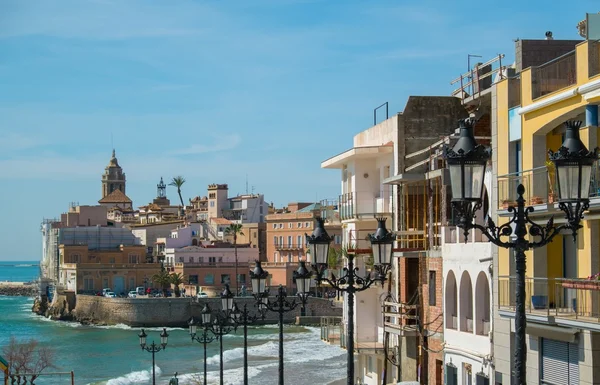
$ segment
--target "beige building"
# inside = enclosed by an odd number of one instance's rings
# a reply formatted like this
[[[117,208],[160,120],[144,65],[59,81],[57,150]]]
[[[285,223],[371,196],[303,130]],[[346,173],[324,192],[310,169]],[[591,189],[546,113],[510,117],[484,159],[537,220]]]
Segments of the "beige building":
[[[321,205],[308,203],[290,203],[285,209],[278,213],[271,214],[266,216],[266,261],[276,263],[282,262],[297,263],[299,260],[306,259],[306,251],[307,247],[306,243],[305,234],[312,234],[315,218],[321,214]],[[332,247],[342,248],[342,231],[341,226],[338,221],[338,224],[326,223],[326,228],[329,235],[333,237]]]
[[[86,245],[68,245],[60,244],[59,249],[59,258],[61,269],[61,280],[68,290],[72,290],[78,293],[96,293],[108,287],[118,295],[125,294],[139,286],[151,287],[151,277],[160,271],[160,263],[146,263],[145,255],[146,251],[144,245],[132,245],[128,246],[122,245],[116,249],[91,249]]]

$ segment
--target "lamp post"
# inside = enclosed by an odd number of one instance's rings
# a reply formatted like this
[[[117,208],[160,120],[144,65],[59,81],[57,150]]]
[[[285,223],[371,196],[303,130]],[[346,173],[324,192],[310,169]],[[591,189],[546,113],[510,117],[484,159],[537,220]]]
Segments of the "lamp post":
[[[201,318],[202,334],[198,336],[197,334],[197,329],[198,321],[192,316],[188,322],[189,328],[189,332],[192,340],[203,344],[204,362],[204,367],[203,384],[207,385],[207,343],[210,343],[214,341],[216,337],[209,329],[211,321],[211,312],[209,307],[206,304],[201,313]]]
[[[526,384],[526,344],[525,285],[526,259],[525,252],[530,249],[545,246],[564,229],[571,230],[574,241],[584,213],[589,207],[589,188],[592,167],[597,158],[597,148],[590,152],[581,141],[579,135],[580,121],[567,121],[564,142],[556,153],[549,151],[549,159],[555,163],[558,183],[559,207],[565,214],[567,223],[559,226],[554,225],[553,217],[549,219],[546,225],[535,224],[528,216],[534,211],[534,207],[525,207],[524,187],[521,183],[517,188],[517,205],[507,208],[512,215],[507,223],[497,226],[489,216],[485,226],[473,222],[476,211],[481,208],[485,169],[491,154],[490,149],[476,143],[473,134],[473,119],[459,120],[460,137],[452,149],[445,147],[444,154],[449,168],[452,191],[452,206],[459,216],[458,226],[462,228],[466,242],[470,229],[478,229],[494,244],[500,247],[515,250],[516,258],[515,356],[513,377],[518,385]],[[535,242],[532,238],[540,239]],[[513,234],[516,238],[511,240]]]
[[[253,294],[256,300],[263,319],[267,310],[278,313],[279,317],[279,364],[278,385],[284,385],[283,334],[283,317],[284,313],[292,311],[299,305],[295,300],[289,301],[286,290],[282,285],[279,286],[275,301],[269,301],[269,292],[266,288],[266,281],[269,275],[268,272],[262,269],[261,262],[257,260],[254,270],[250,270],[250,276],[252,283]],[[294,278],[296,282],[298,290],[298,296],[303,306],[306,302],[310,286],[311,279],[311,274],[305,266],[305,262],[301,261],[298,270],[294,272]]]
[[[255,322],[258,318],[257,316],[251,315],[247,308],[246,303],[241,311],[235,303],[233,308],[232,313],[234,320],[237,325],[243,325],[243,336],[244,340],[243,351],[244,349],[243,358],[243,380],[244,385],[248,385],[248,364],[247,341],[247,326]]]
[[[374,267],[377,273],[373,279],[370,274],[363,277],[358,274],[358,269],[354,265],[355,254],[351,253],[347,255],[348,263],[341,278],[336,277],[332,274],[330,279],[323,276],[328,265],[327,261],[329,246],[332,239],[327,233],[324,227],[324,222],[323,218],[317,218],[317,225],[311,236],[306,235],[311,255],[315,258],[315,262],[312,266],[316,276],[315,280],[319,285],[323,280],[338,291],[347,293],[347,316],[348,320],[347,331],[347,385],[353,385],[354,373],[354,293],[366,290],[374,283],[378,281],[383,285],[387,274],[391,267],[391,260],[393,252],[393,244],[396,236],[385,228],[386,218],[378,218],[378,227],[375,233],[368,235],[371,243],[374,261]]]
[[[221,295],[222,307],[221,311],[220,311],[215,314],[215,318],[212,323],[208,323],[210,329],[219,341],[220,371],[220,385],[224,385],[223,360],[223,336],[229,333],[236,328],[235,322],[232,316],[233,302],[234,294],[230,291],[228,283]],[[210,309],[207,303],[208,312],[210,315]]]
[[[143,328],[139,335],[139,340],[141,348],[146,351],[152,353],[152,375],[153,385],[157,384],[156,383],[155,378],[155,354],[160,351],[165,349],[168,341],[168,334],[165,327],[159,336],[161,341],[159,346],[153,341],[151,345],[147,346],[146,342],[147,336]]]

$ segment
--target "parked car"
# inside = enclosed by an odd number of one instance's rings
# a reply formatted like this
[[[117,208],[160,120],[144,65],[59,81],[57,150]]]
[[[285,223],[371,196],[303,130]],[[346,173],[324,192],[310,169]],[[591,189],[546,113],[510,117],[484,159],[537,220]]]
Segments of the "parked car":
[[[197,298],[208,298],[208,294],[204,292],[199,292],[201,293],[197,293]]]
[[[112,292],[112,289],[108,288],[104,288],[103,290],[102,288],[102,295],[105,296],[107,292]]]
[[[135,291],[137,295],[141,295],[139,296],[146,294],[146,291],[144,287],[136,287]]]
[[[128,293],[128,297],[131,298],[136,298],[138,294],[136,291],[131,291]]]
[[[116,294],[115,293],[111,291],[107,291],[104,295],[105,297],[112,298],[116,298]]]

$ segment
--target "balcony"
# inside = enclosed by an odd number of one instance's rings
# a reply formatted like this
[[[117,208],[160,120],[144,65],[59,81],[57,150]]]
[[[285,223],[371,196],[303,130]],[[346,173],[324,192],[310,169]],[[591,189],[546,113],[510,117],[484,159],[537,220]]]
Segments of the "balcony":
[[[401,336],[416,335],[418,331],[417,322],[417,305],[415,304],[399,303],[391,301],[384,301],[383,305],[385,310],[383,314],[384,318],[384,332]]]
[[[524,171],[498,176],[498,209],[504,210],[511,206],[516,206],[517,192],[516,192],[518,184],[523,184],[525,188],[525,195],[526,205],[531,205],[552,204],[557,203],[558,197],[558,189],[554,171],[545,166]],[[590,184],[590,190],[589,195],[591,199],[600,197],[600,168],[597,161],[593,166]]]
[[[366,218],[374,218],[380,216],[389,216],[392,212],[392,195],[388,192],[353,192],[351,193],[346,193],[339,196],[339,214],[341,220],[346,220]]]
[[[554,324],[564,326],[577,327],[592,330],[600,330],[600,281],[591,281],[582,279],[526,277],[526,299],[525,310],[527,318],[538,322]],[[501,315],[514,317],[516,301],[516,277],[510,276],[499,276],[498,281],[499,310]]]
[[[551,93],[576,84],[577,79],[576,56],[576,52],[572,51],[540,66],[531,67],[532,99],[536,99]]]
[[[301,243],[284,243],[280,244],[276,243],[275,245],[274,243],[275,250],[283,250],[281,251],[288,250],[303,250],[305,247],[305,245]]]

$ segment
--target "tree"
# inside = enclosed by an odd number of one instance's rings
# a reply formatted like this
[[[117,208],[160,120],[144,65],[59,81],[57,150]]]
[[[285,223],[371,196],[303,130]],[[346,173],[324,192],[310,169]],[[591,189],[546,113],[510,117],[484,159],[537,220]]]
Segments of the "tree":
[[[35,381],[43,371],[49,368],[57,368],[54,364],[55,354],[51,348],[46,346],[40,346],[39,341],[32,339],[20,344],[15,337],[11,336],[9,343],[3,348],[2,352],[8,363],[8,370],[10,375],[24,375],[28,378],[29,383],[33,385]]]
[[[235,260],[235,291],[236,295],[239,295],[238,283],[238,264],[237,243],[237,239],[238,235],[245,235],[242,231],[242,224],[230,224],[225,230],[225,235],[233,236],[233,240]]]
[[[171,277],[167,271],[165,270],[161,270],[160,272],[156,274],[152,277],[152,281],[160,286],[164,296],[166,297],[167,295],[167,289],[170,287],[171,283]]]
[[[170,283],[174,285],[174,289],[175,297],[180,297],[181,295],[179,287],[179,285],[183,284],[185,280],[184,279],[183,275],[180,273],[172,273],[170,276]]]
[[[173,186],[177,188],[177,190],[180,200],[182,208],[182,215],[183,217],[184,209],[184,205],[181,193],[181,188],[186,181],[184,177],[182,176],[174,176],[169,184],[169,186]]]

